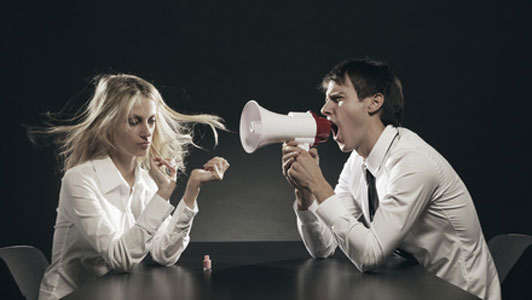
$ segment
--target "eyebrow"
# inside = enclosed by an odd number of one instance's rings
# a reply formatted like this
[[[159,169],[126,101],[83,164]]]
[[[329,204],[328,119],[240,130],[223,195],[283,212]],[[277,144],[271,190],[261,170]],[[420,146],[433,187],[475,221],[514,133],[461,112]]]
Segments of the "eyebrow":
[[[343,96],[347,95],[343,92],[333,92],[325,95],[328,97],[332,97]]]
[[[129,118],[136,118],[140,120],[144,119],[142,116],[138,115],[134,114],[136,115],[134,115]],[[151,118],[155,117],[155,114],[150,116],[149,115],[148,119]]]

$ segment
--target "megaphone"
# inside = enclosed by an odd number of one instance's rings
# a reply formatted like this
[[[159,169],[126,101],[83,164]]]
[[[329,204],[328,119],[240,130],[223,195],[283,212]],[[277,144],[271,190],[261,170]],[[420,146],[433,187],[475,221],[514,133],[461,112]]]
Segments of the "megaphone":
[[[240,120],[240,139],[244,150],[248,153],[252,153],[259,148],[272,143],[281,143],[293,139],[298,142],[300,147],[307,150],[311,147],[323,142],[327,141],[331,131],[331,122],[325,118],[319,117],[314,113],[310,111],[304,112],[291,112],[285,115],[272,112],[262,107],[254,100],[251,100],[246,103],[243,109]]]

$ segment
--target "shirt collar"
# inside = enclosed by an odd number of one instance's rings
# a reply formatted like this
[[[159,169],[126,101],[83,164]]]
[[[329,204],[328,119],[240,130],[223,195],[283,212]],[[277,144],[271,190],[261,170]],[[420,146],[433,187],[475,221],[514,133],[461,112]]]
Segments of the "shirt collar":
[[[96,172],[102,188],[102,192],[106,193],[120,186],[129,189],[129,186],[112,160],[108,155],[104,159],[93,160],[93,164],[95,168]],[[138,164],[135,171],[135,175],[134,186],[140,181],[140,172]]]
[[[365,161],[365,164],[367,168],[372,174],[375,178],[377,173],[380,168],[385,156],[388,151],[398,132],[397,128],[391,125],[387,125],[381,134],[379,138]]]

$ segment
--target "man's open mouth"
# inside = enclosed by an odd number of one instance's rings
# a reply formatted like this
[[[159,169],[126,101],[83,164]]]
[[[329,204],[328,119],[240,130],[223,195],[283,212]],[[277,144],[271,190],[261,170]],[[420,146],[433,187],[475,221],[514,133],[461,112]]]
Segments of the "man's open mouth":
[[[338,132],[338,128],[336,124],[333,122],[331,122],[331,130],[333,134],[334,137],[336,137]]]

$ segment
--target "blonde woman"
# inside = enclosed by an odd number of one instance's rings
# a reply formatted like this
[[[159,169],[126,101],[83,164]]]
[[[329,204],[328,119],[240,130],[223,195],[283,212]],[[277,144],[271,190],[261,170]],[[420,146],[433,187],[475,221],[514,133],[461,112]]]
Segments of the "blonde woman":
[[[53,240],[52,261],[45,274],[41,284],[39,300],[58,299],[70,293],[85,283],[102,276],[112,270],[128,271],[150,253],[155,262],[167,266],[174,265],[189,242],[189,234],[193,219],[198,211],[196,201],[202,184],[211,181],[222,180],[229,164],[224,158],[214,157],[205,164],[203,169],[195,169],[190,174],[183,197],[175,209],[168,201],[174,190],[178,171],[184,170],[184,160],[188,146],[193,145],[191,125],[197,123],[206,124],[212,128],[217,143],[216,129],[225,129],[221,119],[211,115],[184,115],[176,112],[166,105],[157,89],[150,83],[136,76],[119,74],[101,76],[95,80],[96,88],[93,96],[84,111],[73,119],[74,125],[54,126],[44,129],[45,133],[54,135],[59,146],[64,168]]]

